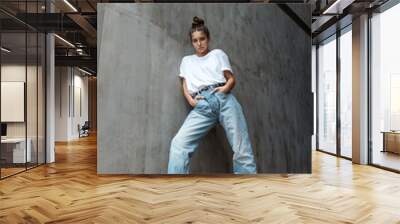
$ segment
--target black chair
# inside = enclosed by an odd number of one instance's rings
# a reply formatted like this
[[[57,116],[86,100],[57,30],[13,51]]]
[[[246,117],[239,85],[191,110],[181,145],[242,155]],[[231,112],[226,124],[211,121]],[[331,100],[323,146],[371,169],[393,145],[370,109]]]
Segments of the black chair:
[[[80,125],[78,124],[79,138],[82,137],[86,137],[90,134],[88,133],[90,128],[89,121],[85,121],[84,125],[80,127]]]

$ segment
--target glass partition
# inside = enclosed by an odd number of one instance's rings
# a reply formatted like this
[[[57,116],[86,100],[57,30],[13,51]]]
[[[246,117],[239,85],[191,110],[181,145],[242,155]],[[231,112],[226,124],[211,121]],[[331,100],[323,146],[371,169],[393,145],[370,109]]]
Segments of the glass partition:
[[[26,60],[27,56],[26,47],[26,32],[18,33],[1,33],[1,40],[2,53],[1,60],[1,100],[1,104],[0,108],[1,112],[1,123],[2,129],[1,146],[0,144],[2,166],[1,175],[4,177],[20,172],[26,169],[26,162],[31,162],[31,152],[29,147],[26,143],[26,105],[26,77],[27,71]]]
[[[1,179],[39,165],[45,163],[45,62],[46,58],[45,45],[46,44],[45,35],[28,24],[20,21],[15,17],[23,16],[25,12],[32,13],[40,13],[44,11],[44,1],[0,1],[0,8],[5,9],[14,10],[14,13],[10,13],[0,12],[0,47],[1,45],[0,70],[0,93],[1,129],[2,137],[0,147],[0,177]]]
[[[46,54],[45,47],[46,43],[45,34],[39,32],[38,37],[38,63],[37,67],[38,71],[37,78],[37,103],[38,101],[37,110],[37,130],[38,128],[37,141],[38,152],[37,160],[38,164],[44,164],[46,156],[45,153],[45,118],[45,92],[46,94],[45,87],[46,87],[45,80],[46,82],[45,76]]]
[[[27,138],[26,140],[28,145],[27,149],[31,151],[30,155],[31,157],[30,161],[27,164],[28,168],[32,167],[37,165],[38,156],[37,149],[38,151],[37,137],[38,131],[37,120],[38,112],[37,114],[38,106],[38,101],[37,103],[38,93],[37,83],[38,77],[38,47],[37,49],[38,41],[38,34],[35,32],[28,32],[27,35],[27,53],[28,51],[27,60],[27,97],[26,101],[27,107],[26,106],[27,116]]]

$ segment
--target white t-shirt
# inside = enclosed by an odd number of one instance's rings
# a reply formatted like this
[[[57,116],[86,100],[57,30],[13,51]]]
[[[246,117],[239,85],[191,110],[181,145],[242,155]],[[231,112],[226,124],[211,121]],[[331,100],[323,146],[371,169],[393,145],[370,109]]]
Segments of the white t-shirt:
[[[228,70],[232,72],[231,66],[227,55],[222,50],[218,49],[214,49],[206,54],[205,56],[200,57],[195,54],[183,57],[180,67],[180,72],[179,77],[185,78],[188,90],[190,94],[194,93],[207,86],[219,83],[225,83],[226,81],[223,72],[224,70]]]

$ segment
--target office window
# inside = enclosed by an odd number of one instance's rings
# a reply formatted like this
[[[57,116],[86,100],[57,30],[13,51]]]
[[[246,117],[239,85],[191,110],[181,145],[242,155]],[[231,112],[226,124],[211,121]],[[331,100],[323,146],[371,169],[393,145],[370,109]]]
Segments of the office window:
[[[336,153],[336,83],[336,37],[334,36],[327,41],[319,45],[318,52],[318,120],[319,118],[318,127],[318,148],[321,150],[332,153]]]
[[[373,15],[371,19],[371,48],[371,69],[371,110],[372,163],[378,165],[393,169],[400,170],[400,77],[400,65],[399,61],[400,43],[400,28],[398,24],[400,20],[400,4],[399,4],[381,13]]]
[[[352,38],[351,25],[340,37],[340,120],[341,124],[340,125],[341,145],[340,149],[341,155],[350,158],[352,157]]]
[[[314,44],[312,47],[312,84],[313,102],[313,126],[312,145],[312,150],[315,150],[316,148],[316,124],[317,126],[316,113],[317,109],[316,108],[317,104],[316,103],[316,64],[316,47]]]

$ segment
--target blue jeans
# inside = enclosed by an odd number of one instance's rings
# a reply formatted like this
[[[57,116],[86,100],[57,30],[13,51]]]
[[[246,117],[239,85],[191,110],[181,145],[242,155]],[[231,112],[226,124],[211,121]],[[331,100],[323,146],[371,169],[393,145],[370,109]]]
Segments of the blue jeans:
[[[206,135],[209,130],[219,122],[224,128],[226,135],[234,153],[233,156],[233,170],[235,174],[256,174],[256,166],[249,137],[245,118],[239,103],[233,95],[229,93],[227,94],[219,92],[213,92],[210,90],[201,92],[200,96],[204,96],[204,99],[199,100],[194,108],[189,114],[177,134],[172,140],[169,157],[168,170],[168,174],[187,174],[189,171],[189,161],[191,156],[198,146],[201,139]]]

